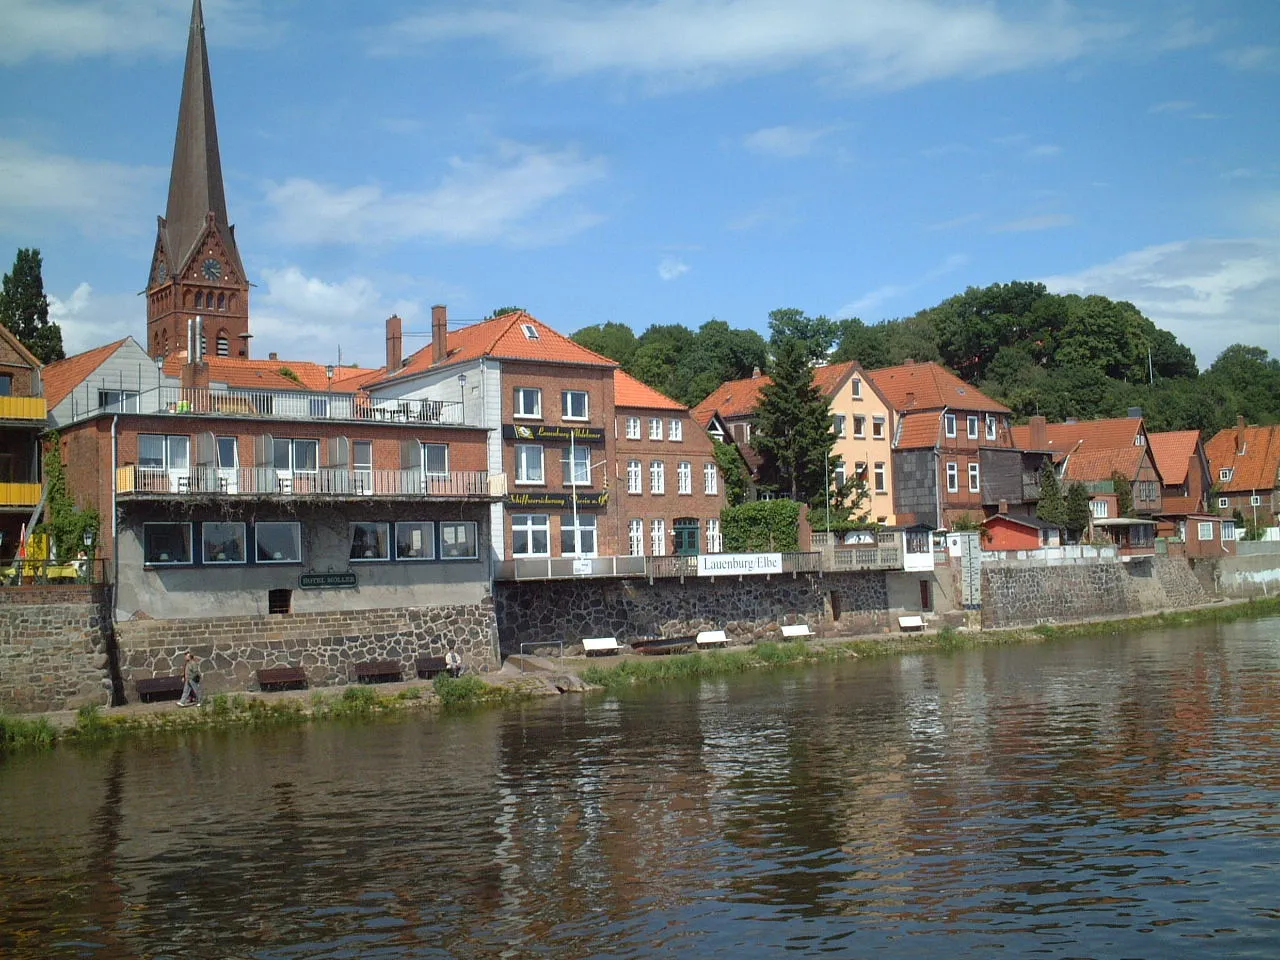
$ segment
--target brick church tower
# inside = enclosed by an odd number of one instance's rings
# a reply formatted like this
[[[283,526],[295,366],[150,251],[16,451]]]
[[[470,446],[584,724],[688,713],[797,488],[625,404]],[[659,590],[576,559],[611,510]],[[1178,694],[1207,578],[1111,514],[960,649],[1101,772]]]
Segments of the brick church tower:
[[[247,357],[249,336],[249,285],[235,240],[234,228],[228,223],[201,2],[194,0],[192,13],[166,213],[158,219],[158,232],[147,288],[147,348],[152,358],[186,350],[187,318],[202,316],[206,355]]]

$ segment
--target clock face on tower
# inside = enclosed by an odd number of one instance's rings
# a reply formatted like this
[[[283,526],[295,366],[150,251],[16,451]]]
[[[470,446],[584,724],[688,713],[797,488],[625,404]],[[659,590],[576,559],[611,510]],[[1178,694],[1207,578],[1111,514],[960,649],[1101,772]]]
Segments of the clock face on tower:
[[[221,276],[222,270],[222,266],[218,260],[213,258],[209,258],[204,261],[202,265],[202,271],[205,278],[211,280],[216,280]]]

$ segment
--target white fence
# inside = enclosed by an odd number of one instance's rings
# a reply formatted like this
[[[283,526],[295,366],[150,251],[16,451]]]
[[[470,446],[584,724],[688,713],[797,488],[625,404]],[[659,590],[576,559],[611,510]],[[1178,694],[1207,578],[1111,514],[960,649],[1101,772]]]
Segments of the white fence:
[[[1029,565],[1054,566],[1121,562],[1119,549],[1115,546],[1095,546],[1079,544],[1027,550],[982,551],[982,562],[987,563],[1001,563],[1020,562]]]

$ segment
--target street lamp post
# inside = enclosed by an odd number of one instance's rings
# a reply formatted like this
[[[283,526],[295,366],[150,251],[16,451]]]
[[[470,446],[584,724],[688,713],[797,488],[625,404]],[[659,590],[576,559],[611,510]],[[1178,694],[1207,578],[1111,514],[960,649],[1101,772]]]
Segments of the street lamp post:
[[[325,372],[327,380],[327,393],[326,412],[328,417],[332,418],[332,383],[335,370],[334,365],[330,364],[325,366]]]
[[[85,549],[85,567],[83,573],[83,579],[87,582],[91,582],[93,578],[94,554],[94,535],[92,530],[85,530],[83,534],[83,542]]]
[[[465,408],[465,389],[467,381],[467,377],[465,373],[459,373],[457,378],[460,392],[460,404],[459,423],[466,423]]]

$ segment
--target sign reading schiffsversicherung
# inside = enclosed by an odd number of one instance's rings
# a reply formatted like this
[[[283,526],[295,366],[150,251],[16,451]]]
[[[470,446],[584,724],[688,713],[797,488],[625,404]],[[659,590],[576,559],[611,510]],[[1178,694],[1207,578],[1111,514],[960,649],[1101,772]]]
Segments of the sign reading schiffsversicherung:
[[[782,553],[769,553],[765,554],[698,554],[697,576],[718,576],[782,574]]]

